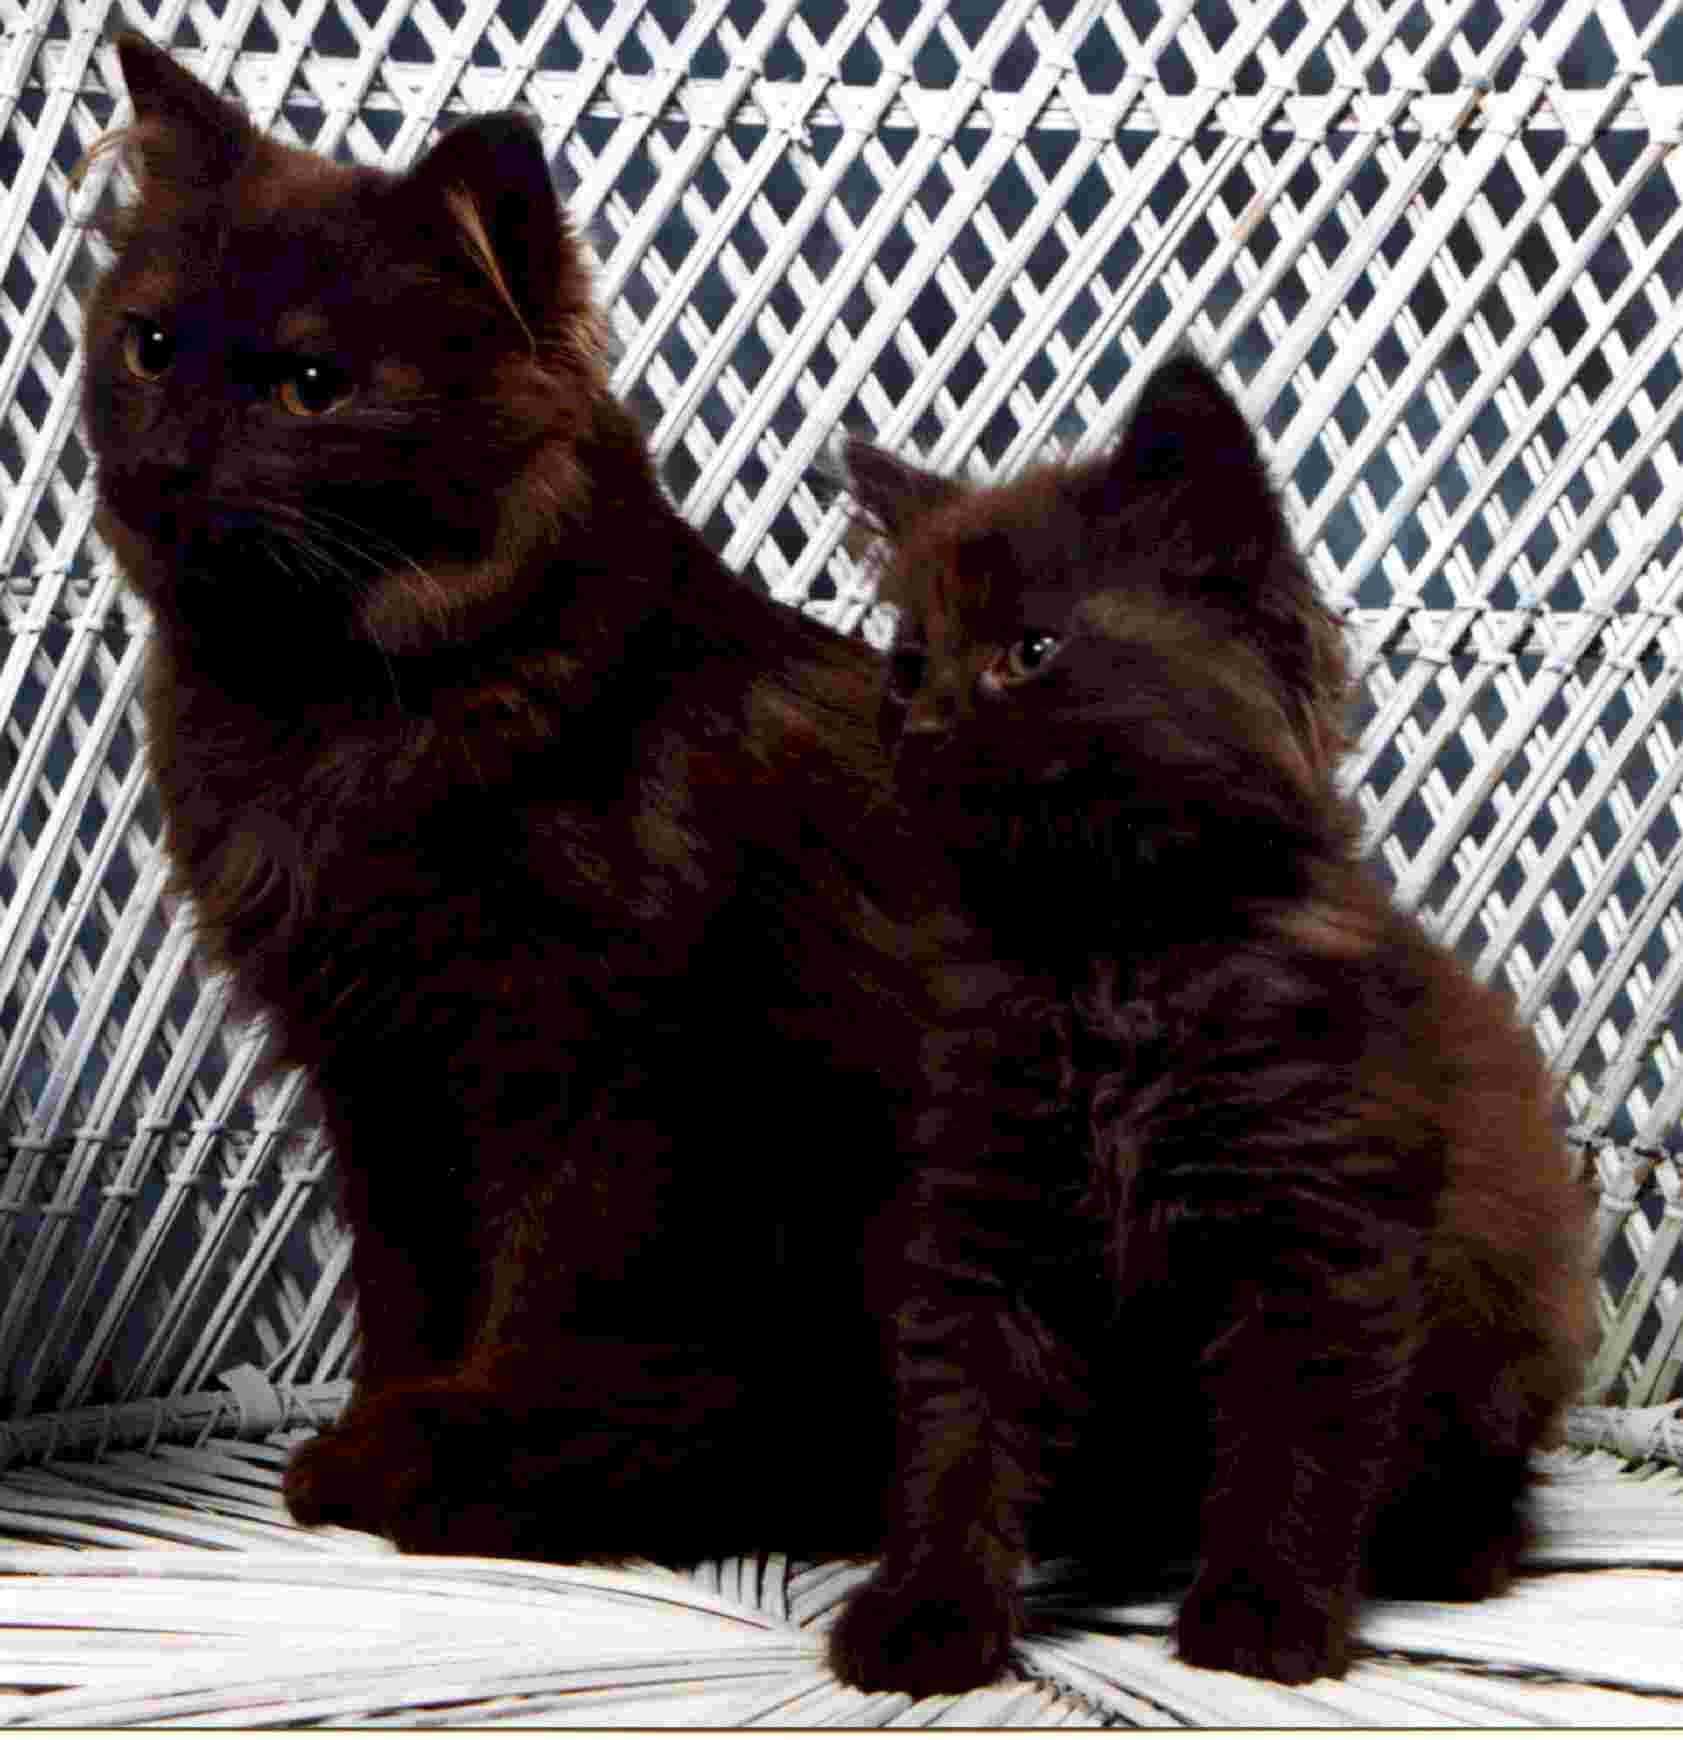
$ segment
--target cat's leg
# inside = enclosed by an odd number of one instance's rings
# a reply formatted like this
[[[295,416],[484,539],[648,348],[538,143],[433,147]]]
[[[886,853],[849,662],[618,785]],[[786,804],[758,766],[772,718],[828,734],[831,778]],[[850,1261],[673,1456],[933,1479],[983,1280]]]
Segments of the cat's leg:
[[[359,1345],[353,1398],[338,1422],[297,1448],[289,1462],[283,1491],[294,1520],[311,1526],[326,1523],[378,1529],[380,1510],[369,1488],[360,1421],[373,1399],[388,1389],[432,1379],[451,1369],[467,1348],[472,1321],[484,1305],[477,1279],[481,1266],[476,1224],[464,1186],[466,1139],[450,1140],[452,1124],[446,1114],[417,1120],[402,1108],[360,1127],[381,1130],[381,1140],[358,1145],[345,1099],[323,1093],[340,1187],[340,1205],[352,1234],[351,1267],[357,1302]]]
[[[1316,1205],[1299,1201],[1291,1219],[1259,1213],[1239,1240],[1211,1239],[1199,1262],[1196,1237],[1176,1237],[1176,1267],[1205,1278],[1220,1301],[1221,1326],[1209,1337],[1202,1360],[1209,1433],[1209,1481],[1200,1506],[1201,1567],[1176,1619],[1177,1652],[1188,1663],[1292,1683],[1346,1671],[1365,1543],[1401,1446],[1402,1402],[1418,1335],[1419,1243],[1405,1227],[1354,1242],[1349,1235],[1365,1219],[1358,1207],[1331,1203],[1322,1241],[1307,1236]]]
[[[888,1530],[880,1568],[841,1613],[830,1638],[829,1661],[840,1678],[862,1690],[893,1689],[916,1695],[961,1691],[991,1681],[1007,1670],[1022,1618],[1018,1587],[1030,1517],[1055,1446],[1067,1437],[1076,1406],[1071,1355],[1022,1299],[1014,1273],[1017,1252],[1032,1248],[1045,1209],[1032,1182],[998,1169],[924,1173],[878,1230],[881,1295],[901,1302],[893,1315],[897,1385],[897,1454]]]
[[[707,1141],[688,1148],[672,1139],[678,1118],[644,1075],[628,1071],[565,1131],[543,1121],[498,1130],[498,1176],[521,1181],[480,1212],[495,1234],[487,1248],[488,1297],[469,1346],[450,1369],[370,1395],[334,1436],[332,1455],[364,1521],[410,1551],[580,1558],[654,1557],[676,1563],[755,1546],[777,1513],[775,1463],[789,1460],[772,1433],[756,1432],[749,1402],[776,1384],[759,1344],[768,1339],[760,1280],[773,1242],[749,1168]]]
[[[339,1202],[352,1236],[351,1264],[358,1305],[358,1394],[444,1370],[464,1353],[481,1299],[476,1280],[479,1253],[467,1175],[472,1156],[446,1108],[419,1108],[412,1093],[406,1100],[378,1091],[360,1096],[357,1118],[344,1097],[324,1092],[328,1134],[340,1185]]]

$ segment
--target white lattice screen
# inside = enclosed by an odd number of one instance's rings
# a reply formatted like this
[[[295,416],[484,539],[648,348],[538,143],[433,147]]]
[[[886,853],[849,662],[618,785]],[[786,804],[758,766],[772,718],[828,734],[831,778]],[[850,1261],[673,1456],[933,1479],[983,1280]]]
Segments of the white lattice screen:
[[[77,295],[95,260],[69,170],[122,110],[110,35],[139,27],[286,137],[365,160],[405,163],[449,114],[519,104],[539,117],[562,190],[589,232],[624,349],[617,384],[643,404],[674,493],[731,560],[840,628],[872,627],[860,577],[839,547],[843,518],[810,474],[843,424],[983,475],[1055,445],[1103,443],[1145,368],[1186,339],[1219,363],[1264,431],[1299,534],[1358,645],[1368,707],[1352,777],[1401,898],[1517,994],[1564,1080],[1575,1135],[1604,1187],[1603,1394],[1639,1403],[1679,1388],[1683,951],[1683,529],[1683,0],[1118,4],[1113,0],[650,0],[216,0],[212,3],[0,0],[0,483],[0,1141],[0,1386],[16,1416],[130,1397],[185,1396],[240,1360],[289,1385],[333,1384],[348,1368],[343,1249],[296,1084],[253,1087],[254,1049],[190,959],[186,929],[160,907],[156,810],[142,777],[133,689],[143,628],[90,529],[91,477],[77,430]]]

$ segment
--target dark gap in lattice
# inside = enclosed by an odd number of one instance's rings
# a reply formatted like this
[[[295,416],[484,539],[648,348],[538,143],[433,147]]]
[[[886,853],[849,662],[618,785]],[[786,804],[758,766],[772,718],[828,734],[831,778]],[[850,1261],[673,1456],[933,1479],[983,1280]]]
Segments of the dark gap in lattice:
[[[1425,8],[1417,0],[1387,22],[1385,28],[1392,40],[1412,59],[1427,39],[1432,21]],[[1382,92],[1391,90],[1392,82],[1386,56],[1374,57],[1367,71],[1368,89]],[[1368,46],[1368,39],[1358,23],[1353,31],[1347,25],[1343,31],[1347,47],[1355,52]]]
[[[1569,88],[1601,88],[1611,83],[1617,71],[1618,58],[1593,8],[1587,14],[1557,62],[1562,83]]]
[[[240,42],[240,53],[272,54],[279,52],[280,46],[279,40],[262,12],[258,11],[250,18]],[[230,79],[230,95],[232,92],[232,83]]]
[[[1045,400],[1055,389],[1059,380],[1059,373],[1054,363],[1042,350],[1031,355],[1021,369],[1020,379],[1036,402]],[[1120,349],[1116,346],[1107,346],[1089,380],[1096,391],[1104,395],[1109,389],[1100,383],[1102,373],[1112,384],[1119,377]],[[1107,440],[1113,431],[1106,431]]]
[[[1675,347],[1669,347],[1658,355],[1643,378],[1642,386],[1655,410],[1676,417],[1683,414],[1683,404],[1677,401],[1678,390],[1683,384],[1683,361]],[[1648,476],[1652,462],[1649,467],[1645,467],[1643,475]]]
[[[1127,61],[1101,17],[1088,30],[1074,48],[1072,57],[1076,76],[1084,90],[1094,95],[1109,95],[1118,88],[1127,69]]]
[[[1161,224],[1168,225],[1189,193],[1189,184],[1177,160],[1171,160],[1161,172],[1148,193],[1147,207]]]
[[[1155,62],[1154,71],[1164,90],[1171,95],[1184,96],[1194,91],[1197,83],[1196,73],[1181,46],[1177,35],[1166,44]],[[1146,32],[1136,24],[1136,29],[1142,36]]]
[[[178,51],[183,49],[204,50],[209,46],[190,13],[185,11],[178,19],[172,35],[162,45]],[[156,18],[149,18],[147,34],[151,34],[158,22]]]
[[[1073,347],[1092,326],[1099,316],[1099,301],[1089,286],[1083,284],[1059,315],[1056,329],[1065,342]]]
[[[1430,338],[1449,310],[1449,302],[1435,273],[1425,272],[1408,294],[1407,310],[1419,327],[1421,337]],[[1450,348],[1452,353],[1454,346],[1452,342]],[[1476,369],[1472,373],[1476,378]]]
[[[660,344],[660,354],[679,382],[685,381],[695,368],[696,358],[678,325],[674,323],[663,335]]]
[[[327,6],[317,20],[311,34],[311,48],[324,58],[354,62],[359,52],[357,39],[345,23],[341,14],[334,6]]]
[[[926,355],[934,351],[950,329],[960,310],[954,308],[937,278],[931,275],[914,297],[907,309],[904,324],[908,326]]]
[[[682,268],[688,255],[696,243],[696,233],[680,203],[675,202],[665,216],[651,238],[653,250],[674,273]]]
[[[985,204],[1008,241],[1036,212],[1037,198],[1016,161],[1007,160],[999,168],[986,189]],[[979,282],[992,262],[992,258],[972,234],[970,226],[965,226],[959,251],[963,256],[962,240],[970,238],[972,245],[970,250],[972,282]],[[1053,241],[1056,250],[1055,263],[1063,258],[1062,246]],[[1041,246],[1042,253],[1047,245],[1044,241]]]
[[[982,454],[990,473],[997,472],[1005,454],[1020,432],[1016,416],[1007,404],[1002,403],[984,425],[974,445],[974,450]]]
[[[53,306],[41,328],[38,347],[61,377],[70,365],[79,339],[66,324],[60,306]],[[83,250],[77,249],[72,255],[72,260]]]
[[[988,82],[991,90],[1011,94],[1021,91],[1038,70],[1039,55],[1025,23],[1012,37],[994,64]],[[965,14],[963,8],[952,8],[947,15],[961,20]]]
[[[767,307],[786,332],[792,330],[804,314],[804,303],[786,278],[778,281],[767,300]],[[852,336],[856,336],[869,312],[869,302],[862,288],[856,286],[846,300],[838,317],[838,324]]]
[[[938,29],[929,31],[913,56],[912,77],[916,83],[938,89],[950,88],[955,81],[959,64]]]
[[[971,344],[953,359],[944,379],[944,385],[956,405],[963,406],[986,379],[988,370],[977,348]]]
[[[432,64],[434,57],[430,44],[411,17],[404,16],[392,37],[386,53],[388,59],[399,62],[412,62],[428,65]],[[370,24],[377,22],[376,18],[367,16],[371,0],[358,0],[359,9]]]
[[[1639,1272],[1637,1261],[1622,1227],[1610,1243],[1601,1265],[1600,1276],[1615,1303],[1623,1300]],[[1618,1397],[1623,1394],[1623,1381],[1622,1376],[1613,1394]]]
[[[326,111],[300,79],[288,94],[283,104],[279,119],[294,135],[299,146],[314,148],[317,137],[326,124]]]
[[[1207,41],[1209,48],[1219,54],[1238,28],[1233,8],[1227,0],[1194,0],[1193,19]]]
[[[877,22],[897,41],[902,39],[920,15],[922,8],[921,0],[885,0],[875,10]]]
[[[1142,342],[1150,338],[1171,316],[1174,308],[1170,298],[1160,281],[1153,281],[1145,287],[1136,302],[1129,323],[1132,330]]]
[[[742,381],[750,387],[764,377],[772,367],[773,358],[765,340],[752,324],[744,329],[740,339],[731,354],[730,365]],[[831,370],[827,367],[819,371],[822,384],[827,381]],[[820,351],[819,357],[828,363],[828,353]]]
[[[1645,1362],[1658,1334],[1661,1318],[1658,1292],[1638,1320],[1627,1356],[1627,1362],[1640,1365]],[[1641,1214],[1651,1231],[1657,1230],[1663,1206],[1658,1191],[1642,1193],[1635,1212]]]
[[[14,433],[10,419],[0,420],[0,473],[9,481],[15,480],[21,476],[25,461],[23,450]]]
[[[1649,58],[1663,84],[1674,84],[1680,82],[1679,74],[1683,71],[1683,14],[1674,13],[1658,33],[1649,49]],[[1660,0],[1633,0],[1633,12],[1639,2],[1648,14],[1657,8]]]
[[[1295,382],[1286,379],[1281,384],[1277,395],[1264,413],[1262,427],[1271,443],[1278,443],[1296,416],[1301,402]],[[1268,354],[1268,339],[1259,322],[1252,322],[1244,331],[1235,347],[1233,359],[1239,366],[1242,378],[1254,374],[1258,365],[1257,359]],[[1248,370],[1242,357],[1248,359],[1250,364]]]
[[[4,154],[0,156],[0,178],[8,188],[14,187],[21,171],[26,149],[26,140],[31,144],[39,131],[46,104],[46,92],[39,88],[27,86],[16,95],[14,113],[25,125],[8,127],[0,138]]]
[[[1275,48],[1282,53],[1289,52],[1308,28],[1308,21],[1303,8],[1296,0],[1287,0],[1275,8],[1275,14],[1268,27],[1267,36]],[[1307,92],[1323,92],[1330,89],[1335,75],[1324,48],[1317,45],[1301,64],[1296,80],[1297,88]]]
[[[29,271],[20,254],[15,253],[2,279],[0,277],[0,290],[21,313],[32,299],[36,286],[36,280]],[[28,384],[27,374],[24,384]]]
[[[63,519],[49,492],[42,492],[37,502],[34,517],[34,526],[41,536],[50,543],[57,543],[63,528]]]
[[[572,0],[569,11],[578,13],[590,29],[593,38],[598,37],[611,20],[619,0]],[[365,5],[369,0],[362,0]]]
[[[987,326],[1002,345],[1008,343],[1021,325],[1024,318],[1020,304],[1014,296],[1006,294],[989,310]]]
[[[715,385],[700,399],[696,412],[696,419],[711,438],[714,444],[720,443],[728,437],[735,425],[737,414],[730,406],[719,386]],[[746,483],[746,464],[736,480]]]
[[[288,1348],[288,1359],[299,1358],[298,1370],[312,1372],[351,1306],[353,1296],[348,1276],[342,1280],[336,1294],[336,1308],[325,1312],[300,1350],[291,1348],[293,1325],[282,1315],[283,1279],[295,1276],[300,1305],[307,1300],[322,1269],[325,1253],[333,1243],[347,1235],[328,1205],[306,1210],[294,1223],[279,1248],[269,1282],[250,1316],[255,1347],[250,1357],[264,1363],[272,1354],[263,1346],[262,1325],[265,1319],[278,1346]],[[292,1149],[301,1160],[307,1151],[307,1142],[295,1138],[286,1143],[288,1153],[282,1164],[293,1165]],[[327,1379],[348,1375],[345,1370],[325,1373]]]
[[[1500,864],[1492,886],[1492,891],[1505,909],[1510,909],[1525,891],[1527,879],[1523,865],[1515,854],[1509,854]],[[1552,942],[1552,933],[1533,915],[1522,928],[1521,939],[1535,961],[1540,958],[1539,949],[1545,952]]]
[[[1217,247],[1220,240],[1206,212],[1201,211],[1186,228],[1176,252],[1176,259],[1189,278],[1195,277]]]

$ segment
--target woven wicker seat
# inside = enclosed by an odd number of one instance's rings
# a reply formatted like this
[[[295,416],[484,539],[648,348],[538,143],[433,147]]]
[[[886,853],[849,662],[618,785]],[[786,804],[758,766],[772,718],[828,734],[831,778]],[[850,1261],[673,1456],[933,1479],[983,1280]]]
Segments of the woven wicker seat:
[[[11,0],[0,21],[0,1393],[0,1718],[23,1722],[1140,1723],[1677,1723],[1683,1715],[1683,1430],[1670,1407],[1683,1367],[1680,991],[1683,983],[1683,0],[1522,7],[1485,0],[1144,8],[1109,0],[391,0]],[[123,24],[144,30],[286,137],[363,160],[406,163],[449,115],[518,103],[541,121],[560,187],[587,231],[623,347],[615,382],[643,405],[674,495],[733,563],[844,632],[881,629],[815,465],[843,425],[983,476],[1106,438],[1140,374],[1187,339],[1222,369],[1260,427],[1314,571],[1346,614],[1365,690],[1361,742],[1347,769],[1400,900],[1517,997],[1561,1079],[1575,1154],[1600,1189],[1601,1339],[1567,1449],[1550,1453],[1534,1577],[1480,1606],[1373,1605],[1349,1679],[1290,1690],[1182,1667],[1166,1641],[1179,1583],[1101,1592],[1039,1567],[1019,1681],[920,1707],[842,1689],[822,1668],[821,1629],[861,1569],[741,1559],[680,1574],[402,1558],[368,1536],[292,1528],[277,1498],[285,1447],[343,1405],[356,1342],[344,1240],[300,1082],[258,1079],[259,1045],[192,957],[190,914],[169,909],[134,695],[147,626],[96,536],[78,413],[77,295],[99,258],[83,222],[112,161],[72,188],[72,166],[124,110],[108,39]],[[1169,1459],[1182,1424],[1150,1421]]]

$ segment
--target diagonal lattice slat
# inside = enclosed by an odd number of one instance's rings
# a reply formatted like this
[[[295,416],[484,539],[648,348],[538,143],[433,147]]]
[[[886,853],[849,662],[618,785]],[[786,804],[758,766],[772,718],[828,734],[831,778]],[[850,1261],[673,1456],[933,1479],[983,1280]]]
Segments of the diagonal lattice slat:
[[[1560,1075],[1575,1140],[1601,1190],[1602,1329],[1595,1393],[1639,1404],[1675,1393],[1683,1373],[1683,1031],[1683,700],[1683,0],[1302,0],[1245,6],[1236,0],[1004,0],[984,8],[927,0],[155,0],[19,0],[0,14],[0,1192],[0,1391],[14,1414],[198,1389],[222,1366],[250,1360],[286,1383],[335,1383],[352,1355],[344,1247],[325,1186],[325,1155],[297,1082],[260,1083],[257,1046],[192,959],[189,918],[168,908],[133,691],[146,630],[92,528],[90,463],[77,431],[79,293],[99,261],[82,223],[111,165],[71,192],[76,160],[123,112],[109,36],[139,27],[287,138],[367,162],[407,163],[452,115],[515,104],[537,117],[623,342],[615,385],[640,403],[675,497],[732,561],[841,631],[880,632],[864,578],[842,549],[844,515],[812,475],[843,425],[982,476],[1107,440],[1142,373],[1187,340],[1219,364],[1261,429],[1316,576],[1346,614],[1364,685],[1363,737],[1346,771],[1400,899],[1516,995]]]

